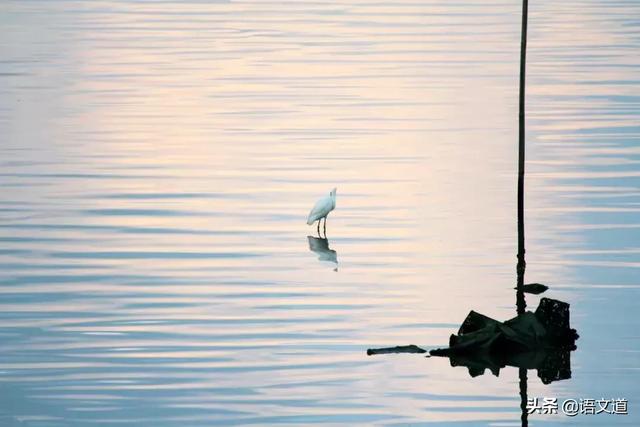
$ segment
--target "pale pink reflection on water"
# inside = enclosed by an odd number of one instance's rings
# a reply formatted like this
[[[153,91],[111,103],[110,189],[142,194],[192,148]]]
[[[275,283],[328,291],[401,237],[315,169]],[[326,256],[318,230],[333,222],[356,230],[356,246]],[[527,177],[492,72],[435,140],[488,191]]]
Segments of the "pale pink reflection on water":
[[[451,421],[473,424],[518,425],[520,418],[517,371],[512,368],[474,378],[445,360],[412,355],[366,357],[366,348],[412,343],[428,348],[443,346],[470,309],[504,320],[515,312],[515,183],[520,2],[218,2],[7,2],[0,20],[0,204],[0,294],[0,421],[12,426],[122,425],[407,425]],[[640,100],[636,1],[591,2],[532,2],[529,66],[527,217],[528,280],[551,285],[549,296],[571,302],[574,325],[582,336],[573,357],[573,379],[545,386],[529,371],[530,396],[638,398],[638,320],[629,316],[638,293],[638,104]],[[306,215],[315,200],[338,186],[337,210],[329,217],[327,235],[338,264],[309,249]],[[620,418],[580,418],[580,423],[636,423],[638,414]],[[570,422],[570,417],[531,417],[530,422]]]

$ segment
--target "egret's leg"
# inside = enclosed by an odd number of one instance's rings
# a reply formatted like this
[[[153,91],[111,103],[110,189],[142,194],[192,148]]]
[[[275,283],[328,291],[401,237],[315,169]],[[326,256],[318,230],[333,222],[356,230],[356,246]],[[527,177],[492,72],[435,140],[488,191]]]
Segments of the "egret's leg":
[[[319,237],[320,237],[320,225],[321,219],[318,220],[317,228],[317,232]]]
[[[324,228],[323,226],[325,238],[326,238],[326,224],[327,218],[325,215],[324,220]]]

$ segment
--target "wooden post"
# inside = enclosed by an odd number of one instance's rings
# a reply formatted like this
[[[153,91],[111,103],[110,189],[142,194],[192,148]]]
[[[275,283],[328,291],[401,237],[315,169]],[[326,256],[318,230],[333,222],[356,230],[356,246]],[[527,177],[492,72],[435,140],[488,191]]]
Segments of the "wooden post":
[[[524,218],[524,185],[525,163],[525,97],[526,63],[527,32],[528,10],[528,0],[523,0],[522,13],[521,45],[520,56],[519,102],[519,134],[518,179],[518,187],[517,191],[518,205],[518,234],[517,293],[523,298],[518,298],[518,312],[524,312],[525,305],[523,292],[524,278],[524,274],[526,266],[525,257],[525,241]]]
[[[518,187],[517,191],[518,205],[518,237],[517,290],[516,294],[517,300],[517,314],[525,313],[526,305],[523,288],[524,284],[524,275],[526,266],[525,257],[524,211],[524,184],[525,162],[525,97],[526,63],[527,30],[528,12],[528,0],[523,0],[522,17],[520,64],[519,95],[519,133],[518,180]],[[522,427],[528,426],[527,395],[527,368],[519,368],[519,375],[521,422]]]

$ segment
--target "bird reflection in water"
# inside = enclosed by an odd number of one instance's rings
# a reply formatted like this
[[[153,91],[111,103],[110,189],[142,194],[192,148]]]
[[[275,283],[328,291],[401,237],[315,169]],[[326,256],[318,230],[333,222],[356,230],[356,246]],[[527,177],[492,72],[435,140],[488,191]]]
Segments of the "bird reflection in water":
[[[307,236],[308,239],[309,249],[313,252],[318,255],[318,260],[322,261],[330,262],[336,265],[335,266],[334,271],[338,271],[338,265],[337,252],[329,247],[329,240],[326,238]]]

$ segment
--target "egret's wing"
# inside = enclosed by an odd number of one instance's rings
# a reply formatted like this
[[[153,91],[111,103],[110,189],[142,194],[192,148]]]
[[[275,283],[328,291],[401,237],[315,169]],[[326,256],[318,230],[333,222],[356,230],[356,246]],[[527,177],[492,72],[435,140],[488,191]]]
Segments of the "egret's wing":
[[[315,221],[327,215],[331,211],[332,203],[330,197],[324,197],[316,202],[316,203],[309,214],[307,224],[311,224]]]

